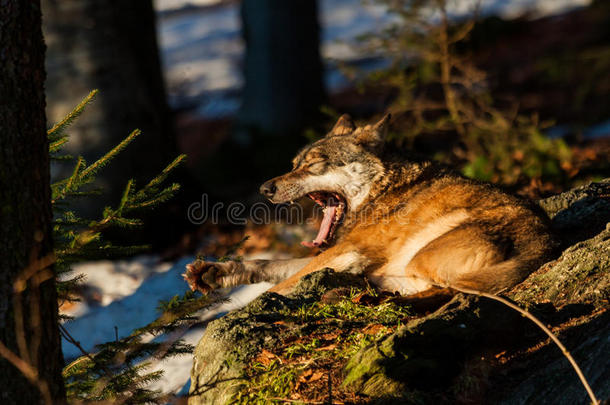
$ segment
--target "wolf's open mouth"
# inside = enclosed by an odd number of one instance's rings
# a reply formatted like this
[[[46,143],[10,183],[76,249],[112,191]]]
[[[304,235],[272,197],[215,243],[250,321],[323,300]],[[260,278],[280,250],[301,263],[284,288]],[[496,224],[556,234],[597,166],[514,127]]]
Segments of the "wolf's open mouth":
[[[346,205],[345,200],[342,196],[337,193],[319,191],[307,194],[310,198],[323,208],[324,215],[316,238],[312,242],[305,241],[301,242],[302,245],[311,248],[320,246],[325,243],[328,243],[329,239],[333,236],[336,229],[343,218]]]

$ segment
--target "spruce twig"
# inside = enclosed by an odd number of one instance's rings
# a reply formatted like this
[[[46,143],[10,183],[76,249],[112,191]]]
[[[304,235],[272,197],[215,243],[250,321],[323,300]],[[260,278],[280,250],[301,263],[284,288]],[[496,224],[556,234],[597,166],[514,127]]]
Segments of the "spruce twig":
[[[122,141],[116,146],[99,159],[96,162],[89,166],[80,173],[79,178],[80,181],[85,182],[90,179],[94,175],[111,160],[130,144],[135,138],[141,134],[141,130],[136,129]]]
[[[219,302],[208,297],[195,298],[192,294],[174,298],[158,319],[142,328],[132,331],[127,337],[98,345],[95,353],[89,353],[70,334],[66,326],[59,324],[61,336],[83,355],[64,368],[64,377],[69,397],[81,401],[108,401],[133,404],[146,403],[165,403],[169,397],[158,392],[145,389],[146,385],[160,378],[163,371],[145,372],[150,365],[146,362],[134,363],[151,356],[160,359],[191,352],[193,347],[172,336],[163,342],[145,342],[144,336],[168,333],[189,325],[194,321],[191,313]],[[98,220],[88,220],[80,217],[69,208],[73,198],[91,195],[98,191],[94,190],[85,191],[83,187],[94,182],[96,174],[125,148],[141,133],[136,129],[121,142],[89,166],[82,157],[78,157],[70,176],[52,184],[52,206],[55,213],[53,228],[57,261],[55,268],[58,274],[71,272],[70,265],[80,260],[131,254],[143,248],[139,246],[116,246],[103,240],[102,232],[111,227],[133,228],[142,225],[141,219],[126,217],[129,213],[154,207],[172,198],[181,186],[177,184],[163,185],[170,173],[186,158],[183,154],[175,159],[141,189],[137,189],[134,179],[128,180],[116,208],[106,207]],[[92,91],[75,109],[48,131],[49,152],[54,154],[53,159],[68,160],[69,156],[58,156],[69,137],[63,133],[93,99],[97,91]],[[72,292],[83,276],[79,275],[57,283],[59,298],[65,300],[74,300]]]
[[[85,108],[95,97],[100,90],[94,89],[69,113],[60,121],[47,131],[47,135],[54,135],[56,136],[60,134],[83,112]]]

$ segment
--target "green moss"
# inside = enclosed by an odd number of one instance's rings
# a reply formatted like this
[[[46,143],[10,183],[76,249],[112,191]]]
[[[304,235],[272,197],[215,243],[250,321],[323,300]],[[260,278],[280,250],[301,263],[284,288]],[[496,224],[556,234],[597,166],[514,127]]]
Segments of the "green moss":
[[[237,391],[234,395],[228,402],[228,404],[251,404],[260,405],[272,403],[284,403],[278,398],[289,398],[303,367],[299,370],[298,368],[291,368],[281,367],[278,361],[274,361],[267,366],[257,363],[253,364],[253,368],[261,373],[249,380],[247,384],[244,384],[243,389]]]
[[[282,312],[285,316],[301,323],[315,321],[323,319],[334,319],[338,321],[345,321],[369,323],[379,323],[385,325],[395,325],[400,326],[402,320],[406,318],[410,315],[408,308],[399,305],[391,301],[375,306],[360,305],[351,300],[362,291],[354,288],[346,299],[342,299],[337,303],[331,304],[327,304],[320,302],[316,302],[299,307],[296,311],[288,311]]]
[[[272,398],[285,396],[294,390],[297,379],[307,368],[302,364],[318,364],[326,362],[339,364],[355,354],[363,347],[368,345],[380,336],[385,336],[392,331],[391,327],[397,327],[408,314],[406,309],[392,302],[388,302],[375,306],[360,305],[353,301],[362,291],[353,287],[347,296],[335,303],[329,304],[318,302],[303,305],[295,309],[286,308],[281,311],[287,321],[309,328],[312,323],[317,325],[314,329],[300,336],[301,341],[283,346],[280,350],[273,350],[282,358],[287,359],[286,364],[275,361],[264,367],[256,363],[248,368],[249,379],[243,391],[236,395],[233,403],[264,403],[273,402]],[[374,335],[356,333],[345,336],[338,334],[329,341],[315,336],[322,336],[326,331],[325,324],[333,324],[336,331],[336,325],[341,324],[343,329],[356,331],[370,323],[387,325]],[[293,363],[288,360],[302,357],[308,360]],[[299,335],[304,331],[294,327],[295,334]]]
[[[378,339],[388,335],[404,323],[409,314],[408,308],[399,305],[387,296],[377,297],[375,291],[366,288],[360,277],[335,272],[329,269],[324,269],[303,279],[292,296],[286,297],[275,294],[264,294],[245,307],[211,323],[196,351],[196,361],[193,372],[197,377],[190,391],[196,398],[193,403],[265,404],[278,402],[277,398],[287,398],[294,392],[302,375],[323,369],[333,373],[333,378],[339,378],[344,363],[355,354]],[[318,302],[320,296],[331,289],[340,291],[335,302]],[[363,296],[376,304],[366,304],[359,301]],[[202,395],[197,393],[197,384],[204,389]],[[371,324],[375,325],[374,330],[364,330]],[[222,364],[218,359],[227,358]]]
[[[333,289],[347,286],[365,289],[366,285],[362,277],[350,273],[336,272],[328,267],[321,270],[304,276],[295,287],[293,295],[298,297],[318,299],[326,292]]]

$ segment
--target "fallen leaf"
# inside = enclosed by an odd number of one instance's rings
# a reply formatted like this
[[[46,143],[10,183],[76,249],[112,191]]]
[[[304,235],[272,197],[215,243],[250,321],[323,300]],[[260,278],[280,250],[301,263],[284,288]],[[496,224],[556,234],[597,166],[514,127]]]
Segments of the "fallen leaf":
[[[320,339],[329,341],[332,340],[336,339],[342,333],[339,331],[334,331],[332,332],[331,332],[320,335]]]
[[[324,375],[324,372],[319,370],[315,371],[311,369],[308,369],[301,374],[298,380],[299,383],[308,383],[320,380]]]
[[[270,364],[273,360],[277,358],[279,359],[278,356],[271,352],[265,349],[262,349],[261,353],[256,357],[256,360],[266,366]]]
[[[334,350],[337,346],[337,344],[333,344],[335,343],[329,345],[321,347],[315,349],[315,351],[327,351]]]
[[[366,326],[362,331],[362,333],[369,335],[374,335],[386,328],[384,325],[380,324],[373,324]]]

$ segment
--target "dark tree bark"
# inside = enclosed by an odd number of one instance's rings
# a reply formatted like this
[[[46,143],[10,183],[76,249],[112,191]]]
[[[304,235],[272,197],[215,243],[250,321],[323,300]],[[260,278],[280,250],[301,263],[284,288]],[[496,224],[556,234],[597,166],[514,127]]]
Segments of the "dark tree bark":
[[[319,29],[317,17],[317,2],[313,0],[242,0],[243,34],[246,44],[244,100],[239,119],[241,126],[265,133],[276,135],[298,132],[314,120],[319,113],[319,108],[324,99],[324,93],[322,81],[322,65],[319,52]]]
[[[50,106],[48,112],[50,120],[56,121],[68,112],[92,89],[100,89],[97,99],[70,129],[71,141],[68,146],[70,152],[83,155],[88,162],[92,162],[138,127],[143,131],[141,136],[100,173],[100,184],[105,190],[103,198],[88,202],[80,211],[85,214],[98,215],[103,205],[116,204],[128,178],[135,177],[139,184],[146,182],[174,157],[171,119],[169,114],[157,47],[155,15],[151,0],[42,0],[45,38],[49,49],[47,61],[47,93]]]
[[[65,393],[61,373],[63,361],[58,328],[58,309],[53,271],[48,268],[30,272],[26,288],[17,294],[12,286],[25,269],[36,270],[40,259],[52,253],[48,146],[46,132],[44,81],[45,77],[44,64],[45,49],[41,29],[40,1],[4,0],[0,3],[0,342],[8,349],[38,369],[38,380],[46,382],[48,388],[46,399],[38,387],[32,385],[21,372],[4,358],[0,358],[0,404],[38,404],[50,399],[55,403],[64,403]],[[18,325],[23,319],[23,329]],[[19,349],[20,339],[24,344]]]

